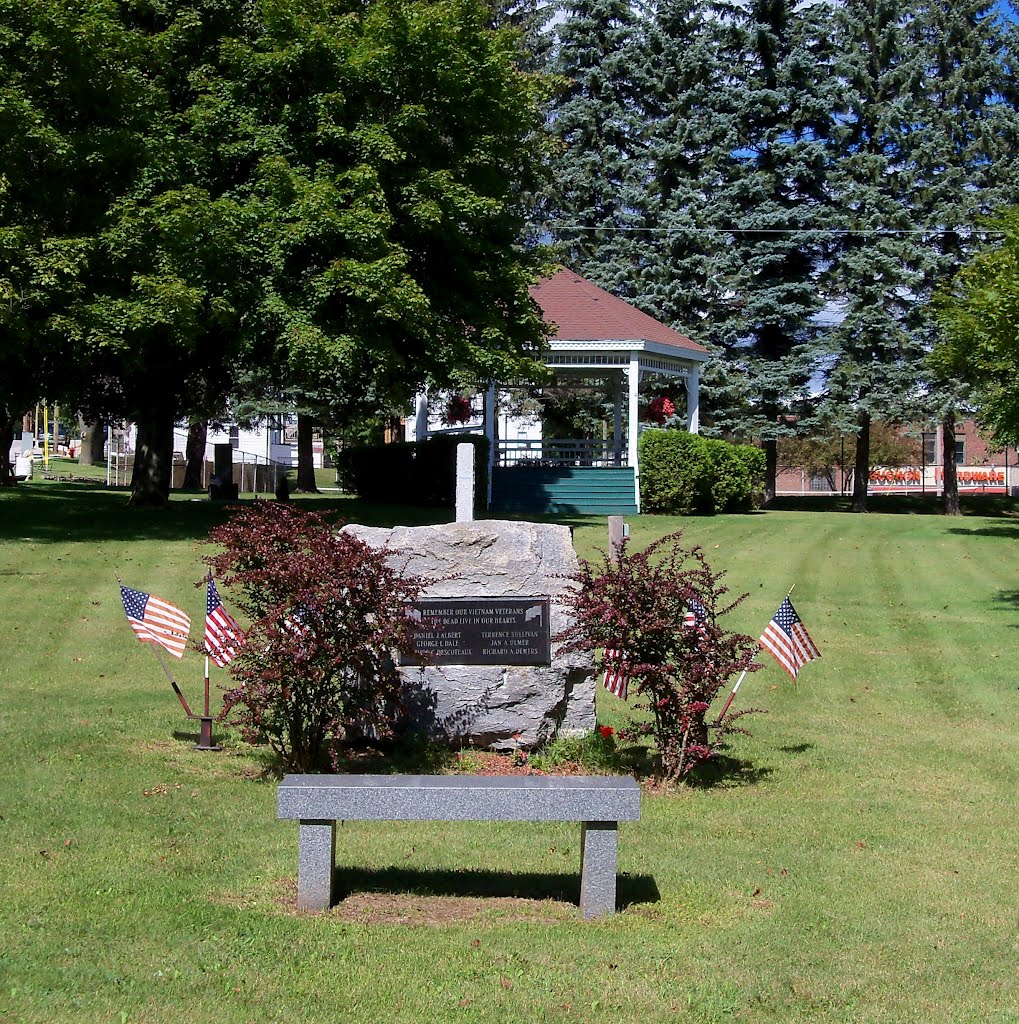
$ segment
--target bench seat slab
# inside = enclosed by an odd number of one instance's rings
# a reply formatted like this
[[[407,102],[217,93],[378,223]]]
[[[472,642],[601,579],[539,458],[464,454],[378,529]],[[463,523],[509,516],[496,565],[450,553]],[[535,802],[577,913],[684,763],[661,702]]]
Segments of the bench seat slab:
[[[465,776],[287,775],[278,788],[278,817],[282,819],[397,820],[619,821],[640,819],[640,790],[633,777],[587,776]]]

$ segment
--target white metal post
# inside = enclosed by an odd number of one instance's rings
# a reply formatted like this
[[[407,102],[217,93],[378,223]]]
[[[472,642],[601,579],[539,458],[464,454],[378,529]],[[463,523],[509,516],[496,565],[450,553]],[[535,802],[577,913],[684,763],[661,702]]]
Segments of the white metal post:
[[[639,366],[639,355],[636,351],[630,354],[630,363],[627,369],[628,379],[628,429],[627,444],[629,465],[633,468],[635,493],[634,499],[639,511],[639,497],[638,432],[639,427],[638,414]]]
[[[418,441],[422,441],[426,439],[428,435],[428,398],[427,391],[420,391],[415,398],[415,409],[414,432],[413,440]]]

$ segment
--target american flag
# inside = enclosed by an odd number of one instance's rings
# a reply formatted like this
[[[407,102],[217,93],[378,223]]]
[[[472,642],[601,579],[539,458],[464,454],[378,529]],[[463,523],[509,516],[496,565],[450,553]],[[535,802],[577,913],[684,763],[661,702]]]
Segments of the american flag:
[[[205,643],[209,656],[218,667],[226,667],[233,659],[243,641],[243,632],[238,624],[225,609],[211,574],[207,584],[207,604],[205,626]]]
[[[809,635],[787,596],[769,623],[760,639],[761,646],[775,657],[778,662],[791,676],[795,682],[800,667],[821,656],[819,651]]]
[[[621,699],[625,700],[627,696],[628,686],[627,669],[624,652],[615,648],[605,648],[603,663],[605,668],[603,684],[606,689]]]
[[[139,640],[158,644],[179,660],[184,653],[190,627],[190,618],[179,609],[155,596],[126,587],[120,586],[121,594],[127,618]]]
[[[288,631],[296,634],[299,636],[305,636],[310,632],[310,628],[307,623],[310,616],[307,606],[300,604],[296,604],[291,611],[287,612],[283,617],[281,621],[282,627]]]
[[[705,625],[707,621],[707,612],[703,604],[695,598],[691,598],[688,603],[687,609],[684,616],[684,627],[689,629],[696,628],[699,632],[703,634]]]

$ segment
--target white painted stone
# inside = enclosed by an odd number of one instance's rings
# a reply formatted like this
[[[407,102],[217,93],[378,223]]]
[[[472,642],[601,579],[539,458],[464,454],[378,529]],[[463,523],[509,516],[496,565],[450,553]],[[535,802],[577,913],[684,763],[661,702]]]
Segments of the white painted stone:
[[[559,598],[572,585],[566,577],[577,571],[578,563],[568,527],[549,524],[485,520],[424,527],[376,528],[349,524],[345,529],[373,546],[392,549],[391,564],[413,575],[435,580],[421,595],[428,598],[486,598],[551,597],[551,636],[565,629],[571,618]],[[461,665],[403,666],[401,673],[410,686],[421,687],[434,702],[433,728],[451,740],[494,749],[537,748],[559,735],[581,735],[595,727],[595,675],[590,655],[561,653],[553,642],[551,666],[483,666]]]
[[[469,443],[459,443],[456,448],[455,503],[455,522],[471,522],[474,518],[475,488],[475,463],[476,449],[474,445]]]

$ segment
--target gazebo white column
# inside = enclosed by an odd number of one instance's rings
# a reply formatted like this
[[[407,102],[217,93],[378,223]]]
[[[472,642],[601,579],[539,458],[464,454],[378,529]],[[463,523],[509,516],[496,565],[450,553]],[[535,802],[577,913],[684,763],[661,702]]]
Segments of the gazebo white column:
[[[688,370],[686,382],[687,396],[687,430],[693,434],[699,433],[699,365],[692,365]]]
[[[413,441],[421,441],[427,438],[428,434],[428,400],[427,391],[420,391],[415,397],[415,409]]]
[[[631,352],[629,365],[625,370],[628,380],[628,414],[627,439],[628,461],[629,466],[633,467],[636,475],[638,464],[637,448],[638,434],[638,399],[639,377],[639,356],[638,352]]]

